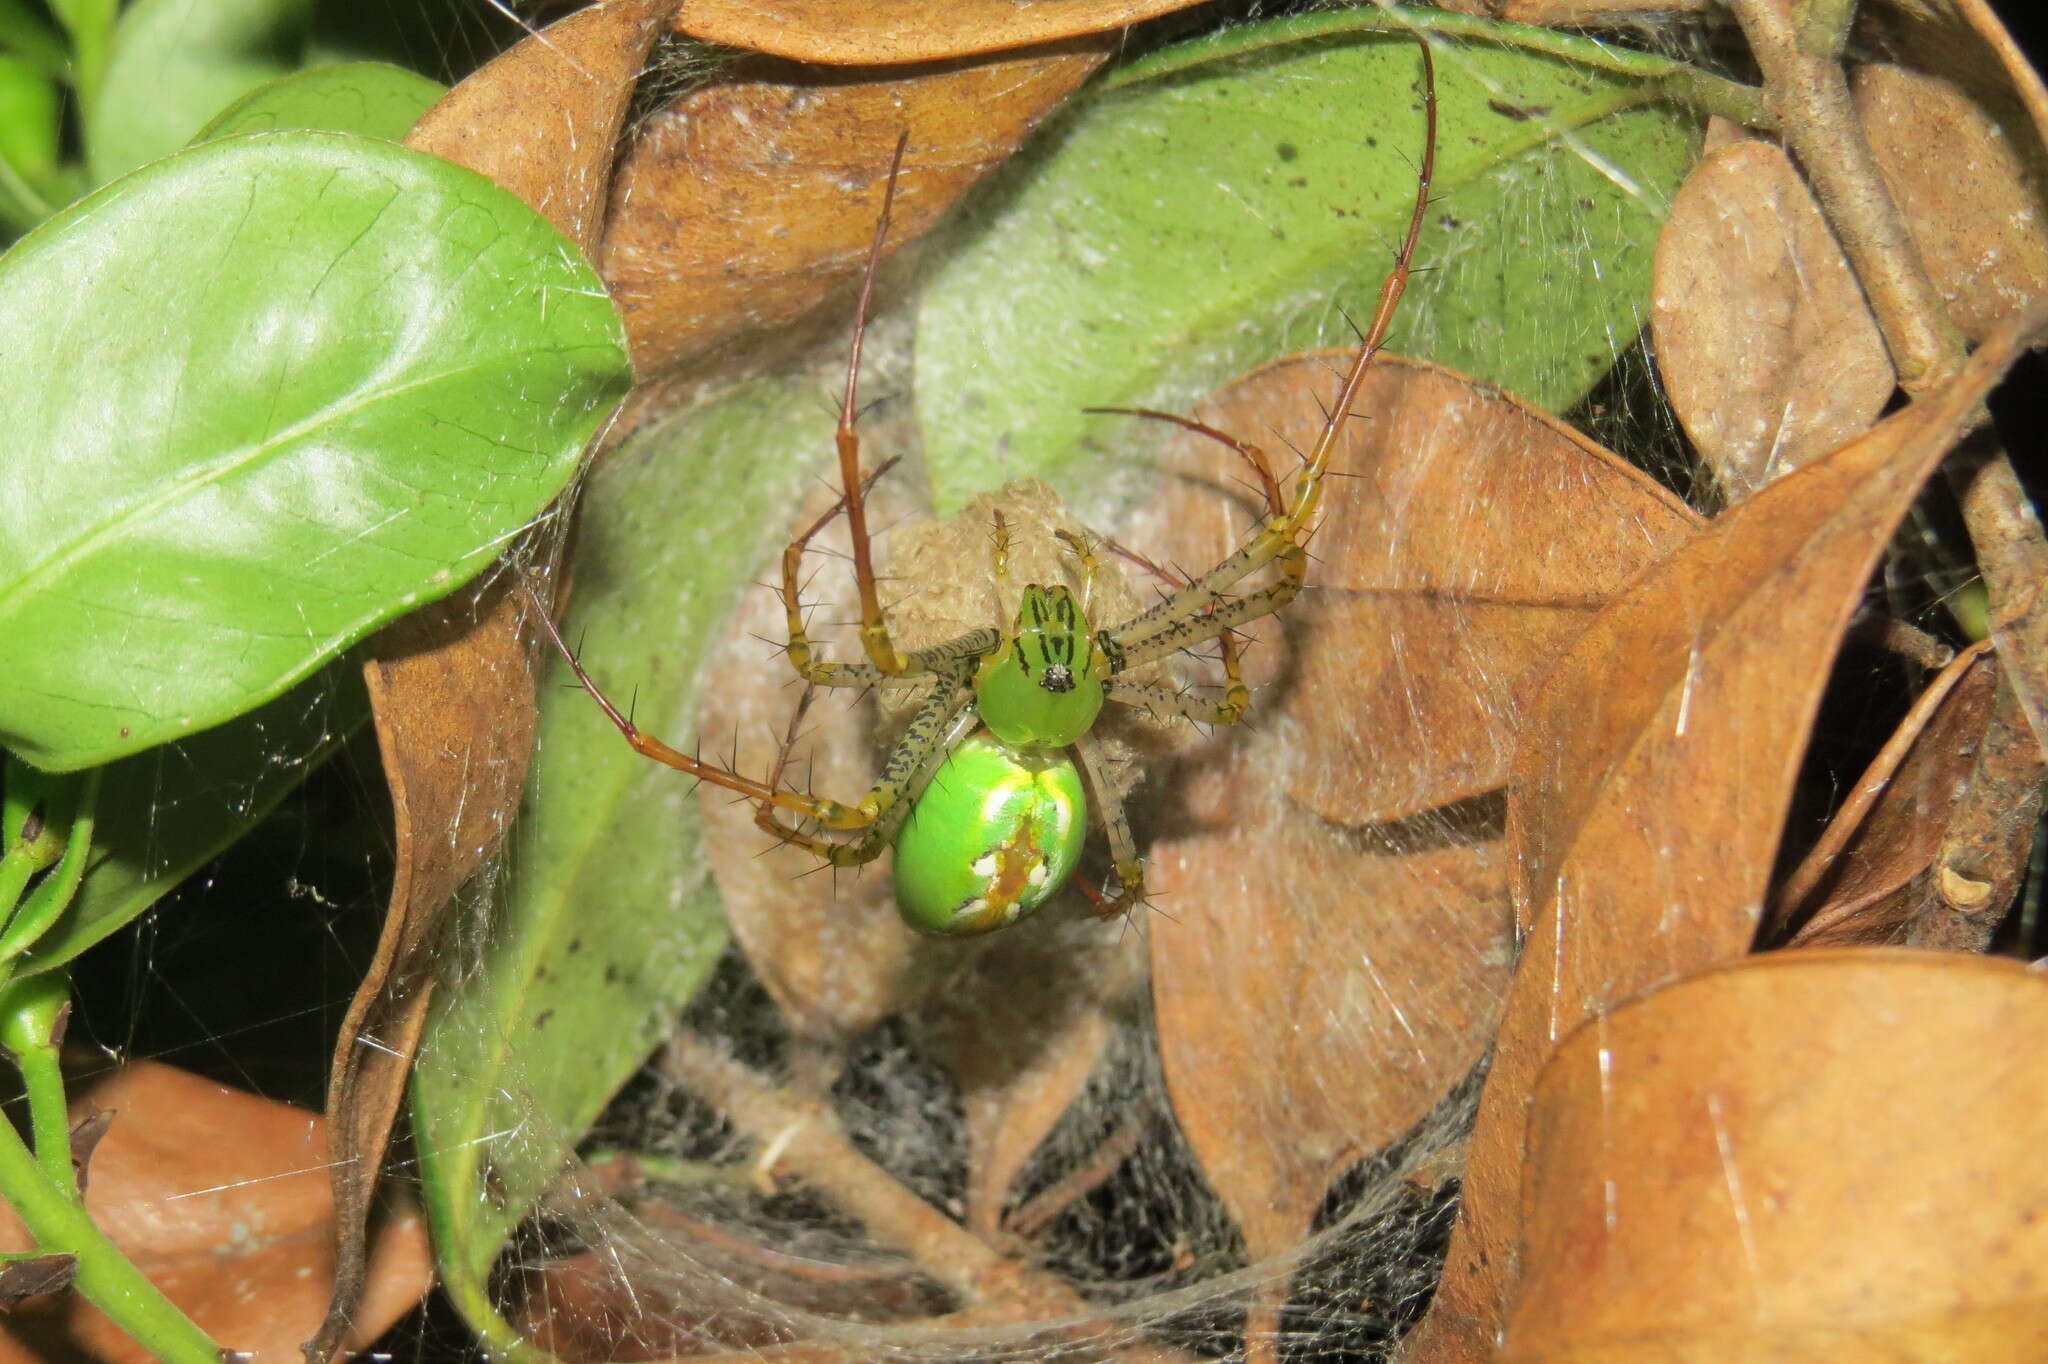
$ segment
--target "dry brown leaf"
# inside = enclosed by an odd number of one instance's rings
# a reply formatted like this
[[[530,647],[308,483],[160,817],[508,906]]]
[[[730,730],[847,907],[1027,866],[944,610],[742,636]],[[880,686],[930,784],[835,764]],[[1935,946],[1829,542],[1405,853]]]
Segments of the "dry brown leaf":
[[[1777,144],[1754,140],[1731,144],[1704,157],[1682,185],[1657,242],[1650,317],[1660,373],[1676,413],[1731,503],[1868,428],[1891,395],[1895,381],[1888,353],[1854,275],[1803,179]]]
[[[646,123],[619,170],[601,265],[626,320],[637,370],[645,377],[739,335],[785,326],[859,273],[866,259],[896,138],[906,128],[911,135],[898,188],[891,248],[921,236],[962,193],[996,165],[1107,57],[1114,40],[1086,37],[1008,57],[903,70],[821,69],[761,57],[737,63],[715,83],[689,93]]]
[[[2041,167],[2040,151],[2048,139],[2048,89],[2031,61],[2001,22],[1991,0],[1877,0],[1858,15],[1914,68],[1949,78],[1968,88],[2015,137],[2021,137],[2027,163]],[[2031,129],[2032,138],[2025,138],[2022,128]]]
[[[1670,1360],[1791,1364],[2021,1360],[2048,1357],[2042,1266],[2048,1255],[2048,1180],[2037,1157],[2048,1137],[2048,978],[2011,960],[1868,949],[1767,955],[1687,979],[1576,1030],[1541,1074],[1530,1115],[1524,1271],[1499,1362]]]
[[[178,1306],[225,1348],[251,1353],[257,1364],[297,1362],[300,1343],[320,1321],[335,1273],[334,1204],[327,1177],[326,1125],[320,1115],[252,1096],[155,1062],[139,1062],[75,1087],[71,1108],[77,1118],[108,1109],[116,1116],[94,1153],[86,1204],[96,1222]],[[81,1298],[68,1296],[21,1309],[0,1321],[0,1364],[69,1359],[141,1364],[153,1357]],[[411,1307],[433,1280],[425,1227],[415,1211],[403,1210],[383,1221],[371,1252],[368,1291],[345,1344],[363,1347]],[[0,1249],[27,1249],[31,1240],[11,1211],[0,1204]]]
[[[1333,1176],[1347,1164],[1382,1148],[1418,1121],[1483,1052],[1511,955],[1504,850],[1496,840],[1360,851],[1299,819],[1155,845],[1151,861],[1180,889],[1171,913],[1151,925],[1154,995],[1162,1060],[1177,1119],[1214,1187],[1244,1228],[1253,1255],[1276,1253],[1301,1239]]]
[[[1390,1144],[1420,1121],[1485,1051],[1513,955],[1505,850],[1494,831],[1464,832],[1435,822],[1365,840],[1286,806],[1282,797],[1238,798],[1256,787],[1260,755],[1249,754],[1237,770],[1204,778],[1221,798],[1219,830],[1154,844],[1147,862],[1171,909],[1149,926],[1158,1044],[1173,1112],[1209,1183],[1236,1221],[1254,1260],[1284,1253],[1306,1236],[1331,1182],[1347,1165]],[[1254,1358],[1269,1358],[1287,1283],[1278,1278],[1266,1286],[1246,1325]]]
[[[1501,391],[1421,362],[1382,355],[1353,406],[1370,419],[1349,423],[1332,467],[1345,475],[1326,484],[1327,519],[1314,542],[1313,588],[1290,608],[1294,639],[1253,651],[1250,661],[1279,667],[1282,651],[1294,652],[1296,680],[1279,693],[1287,715],[1312,736],[1291,779],[1292,796],[1326,817],[1352,826],[1397,819],[1499,788],[1506,779],[1518,718],[1517,683],[1561,648],[1613,593],[1688,537],[1699,522],[1674,496],[1579,433]],[[1193,566],[1217,562],[1238,543],[1252,510],[1243,492],[1244,466],[1211,441],[1191,437],[1174,443],[1186,479],[1130,530],[1131,543]],[[1342,351],[1282,359],[1237,381],[1200,406],[1201,419],[1288,459],[1313,442]]]
[[[1440,1290],[1418,1335],[1415,1357],[1430,1364],[1486,1358],[1516,1277],[1517,1201],[1527,1097],[1554,1044],[1581,1021],[1663,979],[1731,959],[1749,951],[1808,726],[1841,634],[1881,551],[1932,467],[1981,413],[1980,402],[2020,350],[2025,331],[2007,325],[1946,385],[1857,440],[1742,502],[1600,614],[1551,671],[1525,729],[1510,800],[1510,834],[1517,840],[1516,899],[1534,910],[1475,1128],[1461,1211]]]
[[[363,1269],[362,1228],[433,993],[430,952],[445,906],[497,845],[525,784],[537,716],[532,658],[520,626],[525,604],[511,590],[512,573],[497,573],[388,627],[375,638],[364,672],[394,806],[398,870],[376,952],[346,1015],[330,1076],[327,1110],[335,1124],[334,1186],[343,1245],[334,1302],[308,1352],[315,1361],[331,1357],[346,1326]],[[516,194],[590,252],[605,203],[613,147],[640,65],[673,0],[609,0],[525,40],[451,90],[417,123],[407,142],[486,174]]]
[[[623,118],[652,42],[679,0],[604,0],[525,39],[458,84],[423,116],[407,138],[408,144],[481,172],[524,200],[594,258],[609,194],[611,173]]]
[[[1992,327],[2048,294],[2048,203],[2042,202],[2037,165],[2031,175],[2010,133],[1960,87],[1945,79],[1890,65],[1864,65],[1853,70],[1853,90],[1863,129],[1923,262],[1946,303],[1951,320],[1972,340],[1981,340]]]
[[[1898,730],[1864,772],[1818,844],[1782,888],[1774,920],[1799,926],[1790,944],[1807,948],[1899,943],[1925,897],[1913,885],[1932,870],[1947,820],[1973,769],[1998,688],[1997,662],[1986,658],[1987,645],[1978,645],[1958,656],[1927,688]]]
[[[1008,1192],[1041,1143],[1085,1085],[1115,1031],[1110,1012],[1144,979],[1140,940],[1120,925],[1080,922],[1050,933],[1000,934],[974,963],[919,1009],[916,1019],[922,1049],[947,1069],[959,1086],[968,1138],[968,1174],[963,1220],[970,1231],[989,1239],[1000,1231]]]
[[[1072,0],[1062,4],[1020,4],[1015,0],[957,0],[941,6],[926,0],[865,0],[857,5],[821,6],[813,0],[690,0],[676,16],[675,29],[703,40],[793,60],[829,64],[909,64],[995,52],[1116,29],[1193,5],[1199,0]]]
[[[930,1317],[945,1307],[944,1296],[909,1263],[895,1259],[852,1265],[780,1248],[724,1221],[705,1220],[652,1200],[640,1200],[631,1209],[645,1237],[549,1260],[520,1272],[512,1321],[524,1339],[566,1364],[620,1364],[739,1347],[751,1352],[799,1338],[789,1314],[799,1312],[857,1321],[886,1322]],[[692,1273],[678,1277],[676,1261],[687,1260]]]

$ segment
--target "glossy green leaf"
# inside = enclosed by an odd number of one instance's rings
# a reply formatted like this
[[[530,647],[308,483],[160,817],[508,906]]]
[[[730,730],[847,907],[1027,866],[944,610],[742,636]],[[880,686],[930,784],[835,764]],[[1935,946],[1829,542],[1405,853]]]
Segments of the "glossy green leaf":
[[[457,588],[563,488],[586,441],[629,381],[621,326],[596,276],[566,240],[516,198],[472,172],[386,142],[331,133],[287,132],[220,140],[140,171],[53,218],[0,259],[0,331],[11,347],[0,390],[11,430],[0,455],[0,742],[40,766],[66,769],[110,760],[217,723],[273,697],[384,621]]]
[[[253,828],[370,717],[358,668],[339,662],[251,714],[184,741],[161,746],[103,768],[92,862],[67,912],[15,967],[21,975],[60,967],[135,919]]]
[[[492,1327],[482,1280],[500,1247],[605,1102],[647,1056],[712,967],[727,938],[723,915],[702,851],[691,780],[634,753],[559,664],[544,679],[539,754],[482,958],[438,998],[415,1077],[415,1117],[428,1207],[450,1288],[480,1331]],[[563,628],[596,675],[632,703],[638,724],[687,750],[701,686],[722,684],[701,674],[711,641],[787,530],[785,515],[831,437],[833,415],[823,403],[791,402],[786,384],[757,380],[634,441],[600,465],[584,489],[575,571],[576,598]]]
[[[1007,169],[958,226],[952,253],[921,302],[915,384],[923,442],[941,508],[1029,471],[1068,485],[1111,450],[1129,419],[1086,417],[1081,408],[1104,405],[1182,407],[1231,375],[1287,352],[1350,340],[1345,314],[1364,326],[1411,212],[1423,139],[1417,44],[1407,36],[1357,33],[1283,42],[1313,28],[1315,17],[1239,28],[1199,66],[1113,82]],[[1511,47],[1469,40],[1436,45],[1440,120],[1438,171],[1413,283],[1390,343],[1490,380],[1554,409],[1570,405],[1635,338],[1657,226],[1692,153],[1695,118],[1646,104],[1642,80]],[[1171,48],[1153,59],[1163,69],[1179,60]]]
[[[96,182],[101,184],[184,147],[204,125],[241,96],[299,67],[312,21],[312,0],[135,0],[116,25],[99,98],[89,102],[86,124],[87,161]]]
[[[400,67],[380,62],[353,62],[301,70],[260,87],[228,106],[194,137],[195,144],[227,136],[289,128],[312,128],[355,133],[397,141],[403,138],[422,114],[446,92],[439,83]]]

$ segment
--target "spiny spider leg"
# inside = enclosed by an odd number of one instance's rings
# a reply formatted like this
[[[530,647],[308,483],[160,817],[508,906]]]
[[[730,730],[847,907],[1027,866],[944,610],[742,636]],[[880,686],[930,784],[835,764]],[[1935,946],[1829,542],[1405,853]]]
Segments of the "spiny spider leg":
[[[920,705],[901,739],[891,751],[879,779],[856,808],[874,811],[874,819],[854,842],[841,843],[783,824],[776,816],[777,801],[757,803],[755,822],[761,829],[784,842],[800,846],[834,866],[857,866],[874,860],[892,841],[947,753],[979,724],[970,684],[970,668],[938,673],[934,690]],[[774,769],[771,784],[781,781],[795,733],[794,720]]]
[[[1306,554],[1301,541],[1319,509],[1324,475],[1369,366],[1381,347],[1410,274],[1412,260],[1427,209],[1437,145],[1437,105],[1432,56],[1427,38],[1415,35],[1422,49],[1426,134],[1414,208],[1395,266],[1383,282],[1376,311],[1310,455],[1295,477],[1293,504],[1285,512],[1270,516],[1248,542],[1200,578],[1125,625],[1098,632],[1114,673],[1217,635],[1222,631],[1278,610],[1295,597],[1306,574]],[[1277,563],[1281,577],[1261,591],[1230,602],[1223,591],[1267,563]],[[1256,447],[1229,440],[1241,453]]]
[[[1100,919],[1110,919],[1145,901],[1143,867],[1121,800],[1109,785],[1107,764],[1100,745],[1091,734],[1082,734],[1072,746],[1092,791],[1110,844],[1114,869],[1119,883],[1119,893],[1114,900],[1107,900],[1084,879],[1077,881]]]
[[[865,277],[857,307],[843,401],[836,436],[857,587],[861,606],[861,638],[868,661],[882,673],[893,676],[919,670],[917,657],[898,651],[890,638],[874,572],[860,467],[857,416],[857,389],[860,361],[880,256],[890,223],[897,183],[908,138],[907,128],[897,141],[888,176],[882,208],[869,251]]]
[[[1251,705],[1251,693],[1242,680],[1236,632],[1227,629],[1218,635],[1225,675],[1223,700],[1208,703],[1161,684],[1138,683],[1113,677],[1106,683],[1106,698],[1128,706],[1142,707],[1160,716],[1177,715],[1199,724],[1231,724],[1241,720]],[[1107,541],[1107,548],[1176,587],[1186,586],[1186,576],[1165,568],[1115,541]]]
[[[655,736],[643,732],[612,703],[576,657],[530,583],[524,587],[537,616],[553,644],[581,684],[636,752],[656,761],[752,799],[787,809],[824,827],[842,831],[864,830],[872,826],[882,811],[879,805],[870,809],[866,802],[853,806],[784,789],[748,778],[726,767],[674,749]]]

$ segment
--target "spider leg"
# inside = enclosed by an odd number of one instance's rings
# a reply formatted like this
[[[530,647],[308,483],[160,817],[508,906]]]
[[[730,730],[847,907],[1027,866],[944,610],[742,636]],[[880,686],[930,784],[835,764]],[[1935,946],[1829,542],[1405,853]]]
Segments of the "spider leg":
[[[890,845],[924,789],[929,784],[946,754],[979,725],[966,670],[943,673],[933,692],[918,709],[906,731],[885,762],[881,776],[856,808],[875,810],[875,817],[856,841],[839,842],[790,826],[776,817],[778,802],[763,801],[756,806],[756,826],[783,842],[800,846],[834,866],[858,866],[871,861]],[[777,785],[787,764],[801,707],[784,742],[769,785]]]
[[[1291,504],[1279,511],[1270,509],[1267,518],[1249,540],[1210,571],[1128,623],[1098,633],[1098,642],[1117,670],[1159,655],[1151,645],[1193,621],[1212,626],[1233,606],[1259,602],[1260,607],[1229,622],[1235,624],[1275,611],[1292,599],[1306,574],[1306,553],[1301,543],[1320,510],[1324,476],[1371,362],[1378,353],[1410,276],[1412,260],[1427,209],[1437,146],[1437,108],[1432,55],[1427,38],[1416,35],[1422,51],[1426,135],[1413,212],[1393,270],[1384,278],[1374,315],[1309,456],[1295,477]],[[1243,578],[1270,563],[1277,564],[1281,577],[1261,592],[1232,602],[1222,594]],[[1250,460],[1257,448],[1190,420],[1166,416],[1168,420],[1219,439]],[[1173,648],[1215,636],[1225,625],[1191,636],[1179,636]],[[1163,416],[1146,410],[1141,415]]]
[[[1119,892],[1113,900],[1106,900],[1084,881],[1080,884],[1101,919],[1113,918],[1144,902],[1145,894],[1142,863],[1121,801],[1114,793],[1107,780],[1107,765],[1099,743],[1090,734],[1083,734],[1073,746],[1096,800],[1110,845]]]
[[[893,203],[908,137],[907,129],[897,142],[867,262],[866,272],[857,307],[843,401],[836,434],[845,512],[848,521],[861,613],[860,635],[869,662],[884,674],[894,676],[918,670],[917,657],[897,650],[890,637],[872,563],[872,548],[868,530],[857,429],[857,387],[861,355],[880,256],[890,226]]]
[[[1178,715],[1197,723],[1228,724],[1240,721],[1251,706],[1251,694],[1242,679],[1236,631],[1225,627],[1216,637],[1220,642],[1225,677],[1223,701],[1203,702],[1163,685],[1135,683],[1111,677],[1106,684],[1107,698],[1126,705],[1141,706],[1160,716]],[[1187,578],[1114,541],[1106,541],[1107,548],[1174,586],[1185,586]],[[1263,468],[1263,456],[1252,450],[1256,465]],[[1276,483],[1271,494],[1278,497]]]
[[[677,750],[655,736],[638,729],[603,692],[572,651],[530,584],[526,584],[527,595],[550,640],[581,684],[636,752],[670,767],[761,802],[787,809],[828,829],[848,831],[870,827],[881,812],[864,804],[850,806],[750,779],[726,767]]]

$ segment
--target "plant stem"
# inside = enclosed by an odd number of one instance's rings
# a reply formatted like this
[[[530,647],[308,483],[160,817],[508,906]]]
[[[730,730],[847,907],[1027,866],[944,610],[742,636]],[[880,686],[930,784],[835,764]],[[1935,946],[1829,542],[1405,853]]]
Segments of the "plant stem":
[[[94,1223],[80,1202],[59,1188],[10,1122],[0,1121],[0,1190],[35,1239],[38,1251],[70,1254],[76,1257],[77,1288],[119,1327],[166,1364],[220,1364],[222,1353],[218,1346],[155,1287]],[[68,1168],[68,1130],[59,1145]],[[36,1123],[40,1143],[42,1122]]]
[[[1241,31],[1228,31],[1208,39],[1198,39],[1140,59],[1106,77],[1097,88],[1103,92],[1167,77],[1217,61],[1241,58],[1272,48],[1352,33],[1426,33],[1508,46],[1643,80],[1663,99],[1771,132],[1776,119],[1759,89],[1654,53],[1613,46],[1597,39],[1524,24],[1440,10],[1412,10],[1384,2],[1374,6],[1305,15],[1269,23],[1261,29],[1262,41],[1247,44]]]

